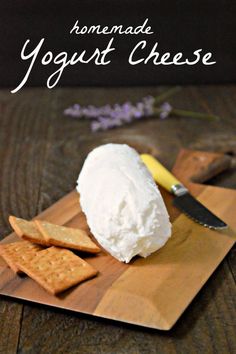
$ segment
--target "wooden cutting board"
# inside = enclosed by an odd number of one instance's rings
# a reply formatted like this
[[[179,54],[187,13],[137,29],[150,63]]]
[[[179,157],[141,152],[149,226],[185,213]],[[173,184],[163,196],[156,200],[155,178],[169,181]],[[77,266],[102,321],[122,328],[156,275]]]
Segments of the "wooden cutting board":
[[[99,255],[87,257],[87,261],[99,270],[99,275],[95,278],[69,290],[58,297],[51,296],[30,278],[17,276],[8,268],[2,259],[0,259],[0,294],[8,296],[78,312],[158,329],[167,330],[171,328],[234,244],[235,240],[236,220],[235,216],[236,198],[236,190],[232,190],[199,184],[208,178],[228,168],[230,162],[228,157],[220,154],[182,150],[177,159],[173,171],[178,178],[189,187],[192,193],[211,210],[230,226],[228,230],[218,232],[202,227],[178,212],[171,204],[171,195],[161,190],[173,223],[173,232],[172,237],[164,247],[152,255],[144,259],[138,257],[128,265],[119,262],[104,252]],[[88,230],[85,218],[80,208],[78,194],[73,191],[36,217],[59,224],[74,227],[81,227]],[[4,239],[3,243],[11,242],[17,239],[16,235],[13,233]]]

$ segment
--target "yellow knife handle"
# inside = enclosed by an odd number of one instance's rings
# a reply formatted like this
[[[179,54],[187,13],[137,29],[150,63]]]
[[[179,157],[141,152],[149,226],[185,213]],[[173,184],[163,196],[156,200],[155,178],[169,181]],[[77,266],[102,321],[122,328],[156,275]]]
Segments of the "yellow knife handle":
[[[183,187],[186,190],[179,180],[171,173],[158,161],[152,156],[148,154],[142,154],[141,157],[142,160],[146,166],[156,182],[168,191],[173,193],[177,195],[176,191],[180,189],[180,187],[183,192]]]

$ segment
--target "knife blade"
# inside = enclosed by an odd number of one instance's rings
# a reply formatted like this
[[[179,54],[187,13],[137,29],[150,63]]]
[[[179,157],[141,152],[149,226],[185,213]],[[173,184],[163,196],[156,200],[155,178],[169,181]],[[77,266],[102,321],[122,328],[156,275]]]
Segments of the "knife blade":
[[[227,224],[214,214],[189,193],[188,189],[158,161],[152,156],[147,154],[142,154],[141,157],[142,160],[152,175],[155,181],[163,187],[168,191],[172,193],[175,197],[173,201],[174,206],[175,206],[179,209],[186,215],[203,226],[210,228],[217,229],[222,229],[227,228]]]
[[[196,199],[188,192],[185,193],[174,198],[173,203],[173,204],[185,214],[192,219],[202,225],[209,228],[218,229],[223,229],[227,227],[227,224],[226,224],[219,218],[208,209]]]

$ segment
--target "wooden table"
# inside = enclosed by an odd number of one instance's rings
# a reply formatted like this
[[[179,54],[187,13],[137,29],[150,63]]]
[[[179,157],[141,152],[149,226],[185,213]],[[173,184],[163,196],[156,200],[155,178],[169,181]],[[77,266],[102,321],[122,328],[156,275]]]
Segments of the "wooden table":
[[[236,153],[236,86],[209,86],[207,87],[186,87],[169,100],[174,107],[214,113],[222,117],[221,122],[209,122],[186,118],[170,118],[164,121],[155,118],[107,132],[91,134],[88,123],[65,117],[62,112],[65,108],[74,103],[101,105],[129,100],[135,101],[147,94],[158,95],[164,88],[57,89],[52,91],[45,89],[24,89],[13,96],[8,90],[0,90],[0,164],[1,168],[0,181],[0,232],[2,238],[9,233],[8,215],[13,214],[27,218],[33,217],[62,196],[74,188],[76,179],[84,159],[89,150],[100,144],[111,142],[126,142],[139,150],[154,153],[167,167],[171,167],[178,152],[181,147],[222,152],[232,155],[232,169],[208,182],[236,189],[235,157]],[[236,289],[235,282],[236,272],[235,249],[233,249],[172,330],[168,332],[162,332],[126,325],[21,302],[16,302],[2,297],[0,304],[0,353],[11,354],[16,352],[25,353],[122,353],[126,354],[185,353],[236,353],[235,331],[236,327]]]

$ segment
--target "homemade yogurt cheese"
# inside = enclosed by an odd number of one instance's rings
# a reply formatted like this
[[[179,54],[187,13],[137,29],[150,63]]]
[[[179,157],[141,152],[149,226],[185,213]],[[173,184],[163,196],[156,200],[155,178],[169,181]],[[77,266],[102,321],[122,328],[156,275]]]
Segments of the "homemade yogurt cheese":
[[[88,224],[92,233],[103,248],[120,261],[128,262],[136,255],[146,257],[163,246],[171,235],[171,226],[166,208],[160,193],[151,175],[142,161],[138,153],[132,148],[127,145],[115,144],[106,144],[94,149],[87,157],[80,174],[77,183],[77,190],[80,194],[80,202],[82,209],[86,216]]]

